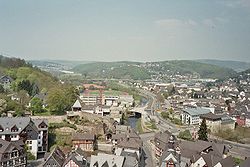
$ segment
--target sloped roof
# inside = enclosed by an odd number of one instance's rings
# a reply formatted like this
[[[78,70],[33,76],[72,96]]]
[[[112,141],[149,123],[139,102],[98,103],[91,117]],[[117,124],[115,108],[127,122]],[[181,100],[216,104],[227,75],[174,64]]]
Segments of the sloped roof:
[[[23,149],[24,143],[21,141],[20,140],[16,141],[10,141],[12,142],[6,141],[0,138],[0,163],[3,158],[3,156],[2,158],[3,153],[8,153],[12,152],[12,150],[16,148],[16,149],[20,150]]]
[[[73,133],[72,140],[95,140],[95,135],[90,133]]]
[[[81,108],[82,106],[79,100],[77,99],[73,105],[72,108]]]
[[[216,164],[220,163],[222,166],[223,167],[235,167],[235,163],[232,157],[233,156],[228,156],[227,158],[220,160],[221,161]]]
[[[249,167],[250,162],[250,158],[249,156],[246,160],[239,164],[241,165],[238,166],[243,167]]]
[[[31,119],[28,117],[0,117],[0,125],[3,129],[4,130],[0,132],[0,136],[2,134],[18,134],[24,129],[25,129],[30,122]],[[19,131],[13,132],[11,130],[12,126],[13,127],[16,126],[18,130]]]
[[[47,161],[51,158],[53,158],[61,167],[63,165],[65,158],[65,154],[61,151],[59,147],[55,147],[54,149],[48,157],[47,157],[45,162],[44,163],[45,165]]]
[[[125,157],[116,155],[100,153],[96,154],[98,155],[91,155],[91,161],[90,166],[94,166],[94,164],[98,164],[99,167],[103,167],[101,166],[104,165],[108,164],[108,167],[114,167],[116,165],[118,167],[123,167],[124,165]]]
[[[117,146],[123,148],[129,148],[139,150],[142,146],[142,141],[141,139],[131,138],[126,138],[119,142]]]
[[[191,108],[183,109],[183,111],[188,113],[190,115],[194,116],[195,115],[199,115],[206,114],[212,111],[208,110],[210,109],[206,109],[197,107],[198,108]]]

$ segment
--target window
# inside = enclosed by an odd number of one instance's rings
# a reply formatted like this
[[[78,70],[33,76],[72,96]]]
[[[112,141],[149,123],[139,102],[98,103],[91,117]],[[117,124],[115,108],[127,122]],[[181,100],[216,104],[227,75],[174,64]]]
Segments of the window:
[[[32,150],[32,146],[29,146],[29,150]]]

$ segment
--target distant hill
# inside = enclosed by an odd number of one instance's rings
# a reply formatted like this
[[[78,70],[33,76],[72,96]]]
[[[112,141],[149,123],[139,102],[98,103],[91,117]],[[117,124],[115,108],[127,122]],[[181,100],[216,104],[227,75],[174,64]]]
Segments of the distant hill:
[[[85,64],[76,66],[72,70],[87,76],[103,78],[115,78],[119,79],[123,78],[130,79],[140,79],[142,80],[151,78],[152,75],[162,75],[185,74],[195,74],[203,78],[219,78],[219,79],[231,76],[236,74],[236,72],[229,68],[219,67],[219,66],[202,63],[196,61],[184,60],[175,60],[173,61],[151,62],[144,63],[136,62],[101,62]]]
[[[122,61],[120,62],[101,62],[91,63],[87,64],[79,65],[72,69],[74,72],[81,73],[84,75],[86,75],[99,78],[107,78],[126,79],[142,79],[140,80],[149,79],[150,77],[150,73],[144,68],[139,67],[140,63],[141,65],[143,63],[135,62],[130,62]]]
[[[250,64],[249,62],[233,61],[216,60],[209,59],[205,59],[201,60],[195,60],[195,61],[208,64],[216,65],[222,67],[230,68],[238,72],[240,72],[246,70],[250,68]]]
[[[26,62],[28,62],[35,66],[46,66],[52,64],[59,66],[64,66],[66,68],[72,68],[78,65],[84,64],[93,63],[93,61],[77,61],[61,60],[29,60]]]

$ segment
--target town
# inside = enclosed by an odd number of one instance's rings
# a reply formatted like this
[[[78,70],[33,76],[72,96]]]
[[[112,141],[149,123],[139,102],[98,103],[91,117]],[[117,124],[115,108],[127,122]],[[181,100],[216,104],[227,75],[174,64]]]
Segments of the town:
[[[63,103],[70,101],[68,108],[61,108],[62,97],[51,91],[36,91],[37,87],[31,84],[32,91],[28,90],[29,80],[18,81],[20,71],[17,76],[3,75],[0,80],[2,89],[2,97],[1,101],[2,113],[0,118],[1,166],[39,166],[43,167],[54,166],[58,167],[81,166],[91,167],[104,166],[130,167],[135,166],[139,167],[148,166],[174,166],[178,167],[197,166],[206,166],[213,167],[222,166],[231,167],[238,166],[243,167],[248,165],[250,161],[250,113],[250,80],[249,73],[245,72],[239,76],[221,81],[214,79],[199,79],[195,76],[174,75],[170,78],[174,82],[157,82],[155,78],[151,80],[115,80],[87,79],[81,84],[70,87],[75,94],[66,93],[66,99]],[[19,111],[13,103],[24,106],[23,111]],[[33,69],[32,67],[20,67],[23,72],[25,68]],[[67,84],[61,80],[58,86]],[[12,87],[17,82],[17,91]]]
[[[0,0],[0,133],[0,167],[250,167],[250,20],[250,0],[156,0],[44,0],[40,1],[28,0]]]

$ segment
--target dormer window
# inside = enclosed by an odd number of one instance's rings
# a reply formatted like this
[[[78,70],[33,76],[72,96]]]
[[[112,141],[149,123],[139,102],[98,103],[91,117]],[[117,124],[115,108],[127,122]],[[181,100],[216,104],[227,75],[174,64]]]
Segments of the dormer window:
[[[4,130],[0,124],[0,132],[3,132]]]
[[[11,132],[17,132],[18,130],[18,129],[15,124],[11,129]]]

